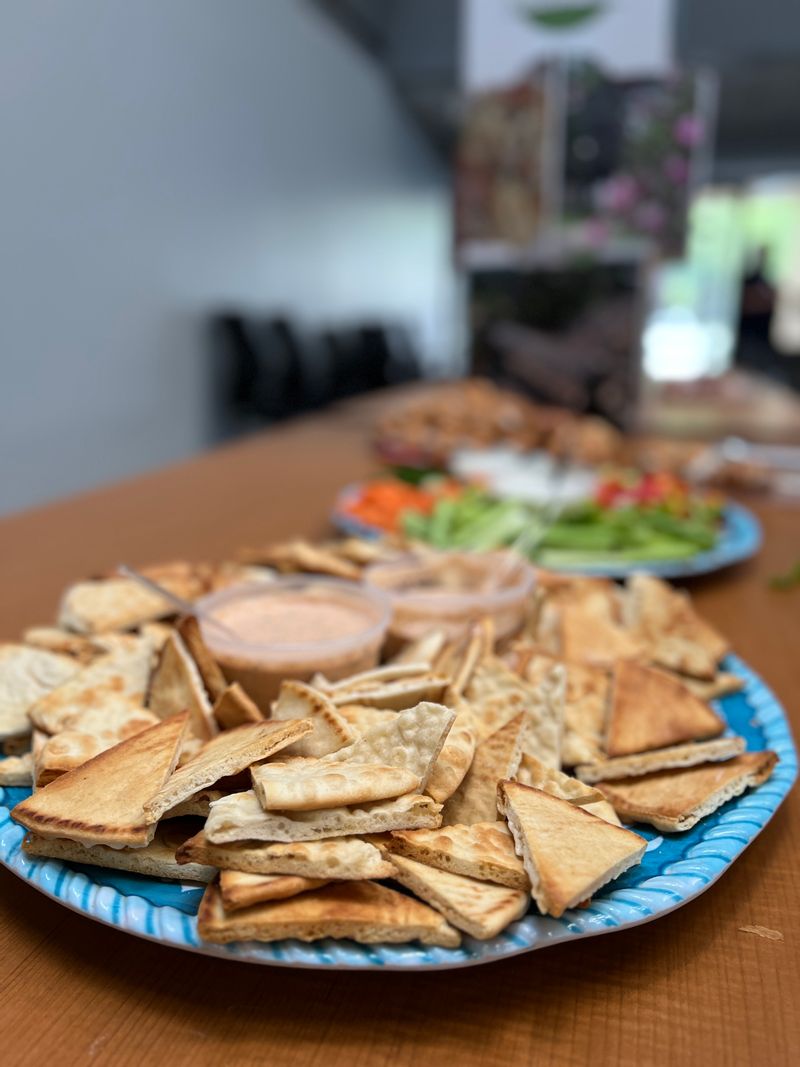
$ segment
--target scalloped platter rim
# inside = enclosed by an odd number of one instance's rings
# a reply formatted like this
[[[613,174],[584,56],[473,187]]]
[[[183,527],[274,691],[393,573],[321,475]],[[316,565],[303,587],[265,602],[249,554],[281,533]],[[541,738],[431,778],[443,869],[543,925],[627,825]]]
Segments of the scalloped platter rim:
[[[732,730],[745,736],[748,749],[772,748],[781,758],[769,781],[735,799],[684,834],[661,834],[646,827],[634,827],[649,840],[643,863],[603,889],[586,909],[572,910],[559,919],[539,915],[534,909],[497,937],[483,942],[465,936],[459,950],[419,945],[360,945],[350,941],[243,943],[212,945],[199,940],[196,927],[196,912],[202,888],[88,866],[26,856],[20,847],[25,831],[11,819],[9,811],[29,790],[0,788],[0,862],[24,881],[72,910],[139,937],[184,950],[257,964],[322,969],[440,970],[479,965],[571,940],[604,934],[646,923],[685,905],[711,886],[729,867],[769,821],[787,795],[797,775],[797,754],[784,710],[764,682],[736,656],[728,656],[723,667],[744,679],[744,690],[716,702]]]

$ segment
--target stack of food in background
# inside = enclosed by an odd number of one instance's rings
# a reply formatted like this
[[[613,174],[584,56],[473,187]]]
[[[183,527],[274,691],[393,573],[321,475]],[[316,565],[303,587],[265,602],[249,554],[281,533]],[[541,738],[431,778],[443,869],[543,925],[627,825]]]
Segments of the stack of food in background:
[[[366,942],[414,941],[454,948],[462,935],[490,939],[531,909],[555,917],[579,905],[643,858],[646,840],[620,823],[645,823],[667,832],[685,831],[729,799],[767,779],[777,759],[772,752],[749,752],[707,701],[738,688],[739,679],[718,669],[728,644],[693,608],[687,597],[654,578],[636,576],[623,587],[607,580],[568,578],[541,572],[521,631],[498,645],[490,621],[478,622],[456,639],[432,630],[400,648],[380,666],[342,679],[285,679],[275,702],[259,707],[239,684],[228,684],[193,617],[174,619],[170,604],[127,579],[111,577],[75,585],[64,594],[57,626],[29,630],[21,643],[0,646],[0,728],[8,758],[0,763],[0,784],[34,788],[11,813],[28,831],[23,848],[29,854],[208,884],[198,917],[198,934],[209,942],[345,937]],[[247,555],[291,571],[323,571],[356,581],[380,548],[353,542],[313,546],[296,542]],[[237,581],[271,579],[267,572],[239,562],[212,567],[178,564],[149,569],[149,575],[188,600]]]

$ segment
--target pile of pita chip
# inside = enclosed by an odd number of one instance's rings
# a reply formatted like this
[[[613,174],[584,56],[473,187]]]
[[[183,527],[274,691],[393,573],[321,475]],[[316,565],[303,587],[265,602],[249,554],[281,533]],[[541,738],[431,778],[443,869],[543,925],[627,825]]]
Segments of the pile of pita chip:
[[[57,625],[33,628],[19,644],[0,645],[0,785],[33,785],[34,792],[14,808],[13,817],[29,830],[23,846],[28,854],[207,885],[198,917],[198,934],[210,942],[348,937],[364,943],[412,941],[455,948],[463,937],[492,939],[533,907],[555,917],[582,903],[642,859],[646,841],[621,823],[647,823],[663,832],[679,832],[770,775],[776,755],[747,751],[709,701],[738,687],[739,679],[719,669],[728,644],[695,611],[687,597],[654,578],[636,576],[624,587],[605,580],[543,575],[521,635],[510,645],[496,649],[491,622],[480,622],[458,641],[434,630],[407,644],[382,665],[341,680],[285,681],[272,707],[259,707],[240,684],[230,684],[206,646],[195,618],[175,619],[165,603],[115,577],[80,583],[65,593]],[[317,547],[295,542],[251,555],[256,562],[352,577],[373,559],[373,549],[358,542]],[[243,564],[166,564],[148,573],[187,599],[253,575]]]

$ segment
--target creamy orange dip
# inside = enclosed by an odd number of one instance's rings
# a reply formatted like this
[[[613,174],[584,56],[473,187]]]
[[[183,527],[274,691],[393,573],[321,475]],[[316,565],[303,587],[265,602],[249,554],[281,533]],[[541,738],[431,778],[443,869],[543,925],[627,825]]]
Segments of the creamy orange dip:
[[[328,598],[307,595],[300,591],[286,591],[265,596],[239,600],[220,605],[214,612],[214,617],[231,629],[244,642],[255,644],[278,645],[325,642],[353,636],[367,629],[374,619],[355,605]]]

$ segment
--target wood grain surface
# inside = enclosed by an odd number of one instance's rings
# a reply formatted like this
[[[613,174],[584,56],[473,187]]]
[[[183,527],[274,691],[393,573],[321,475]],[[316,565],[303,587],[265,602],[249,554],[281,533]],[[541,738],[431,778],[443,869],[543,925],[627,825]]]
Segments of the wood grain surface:
[[[475,968],[435,974],[312,972],[265,968],[195,956],[139,940],[72,913],[0,869],[0,1062],[6,1067],[33,1064],[290,1064],[294,1067],[361,1067],[367,1065],[650,1065],[786,1064],[797,1061],[800,1038],[800,805],[796,789],[761,835],[715,886],[689,905],[651,924]],[[172,558],[221,558],[239,546],[294,534],[321,535],[337,487],[372,470],[367,433],[379,401],[367,400],[291,424],[154,474],[16,516],[0,523],[0,638],[14,638],[23,627],[52,619],[61,589],[70,581],[126,561],[134,564]],[[765,549],[755,561],[691,583],[701,610],[732,638],[735,649],[772,685],[797,727],[800,674],[800,594],[770,591],[767,577],[788,567],[800,552],[800,508],[750,500],[765,526]],[[781,936],[771,938],[741,928],[762,927]]]

